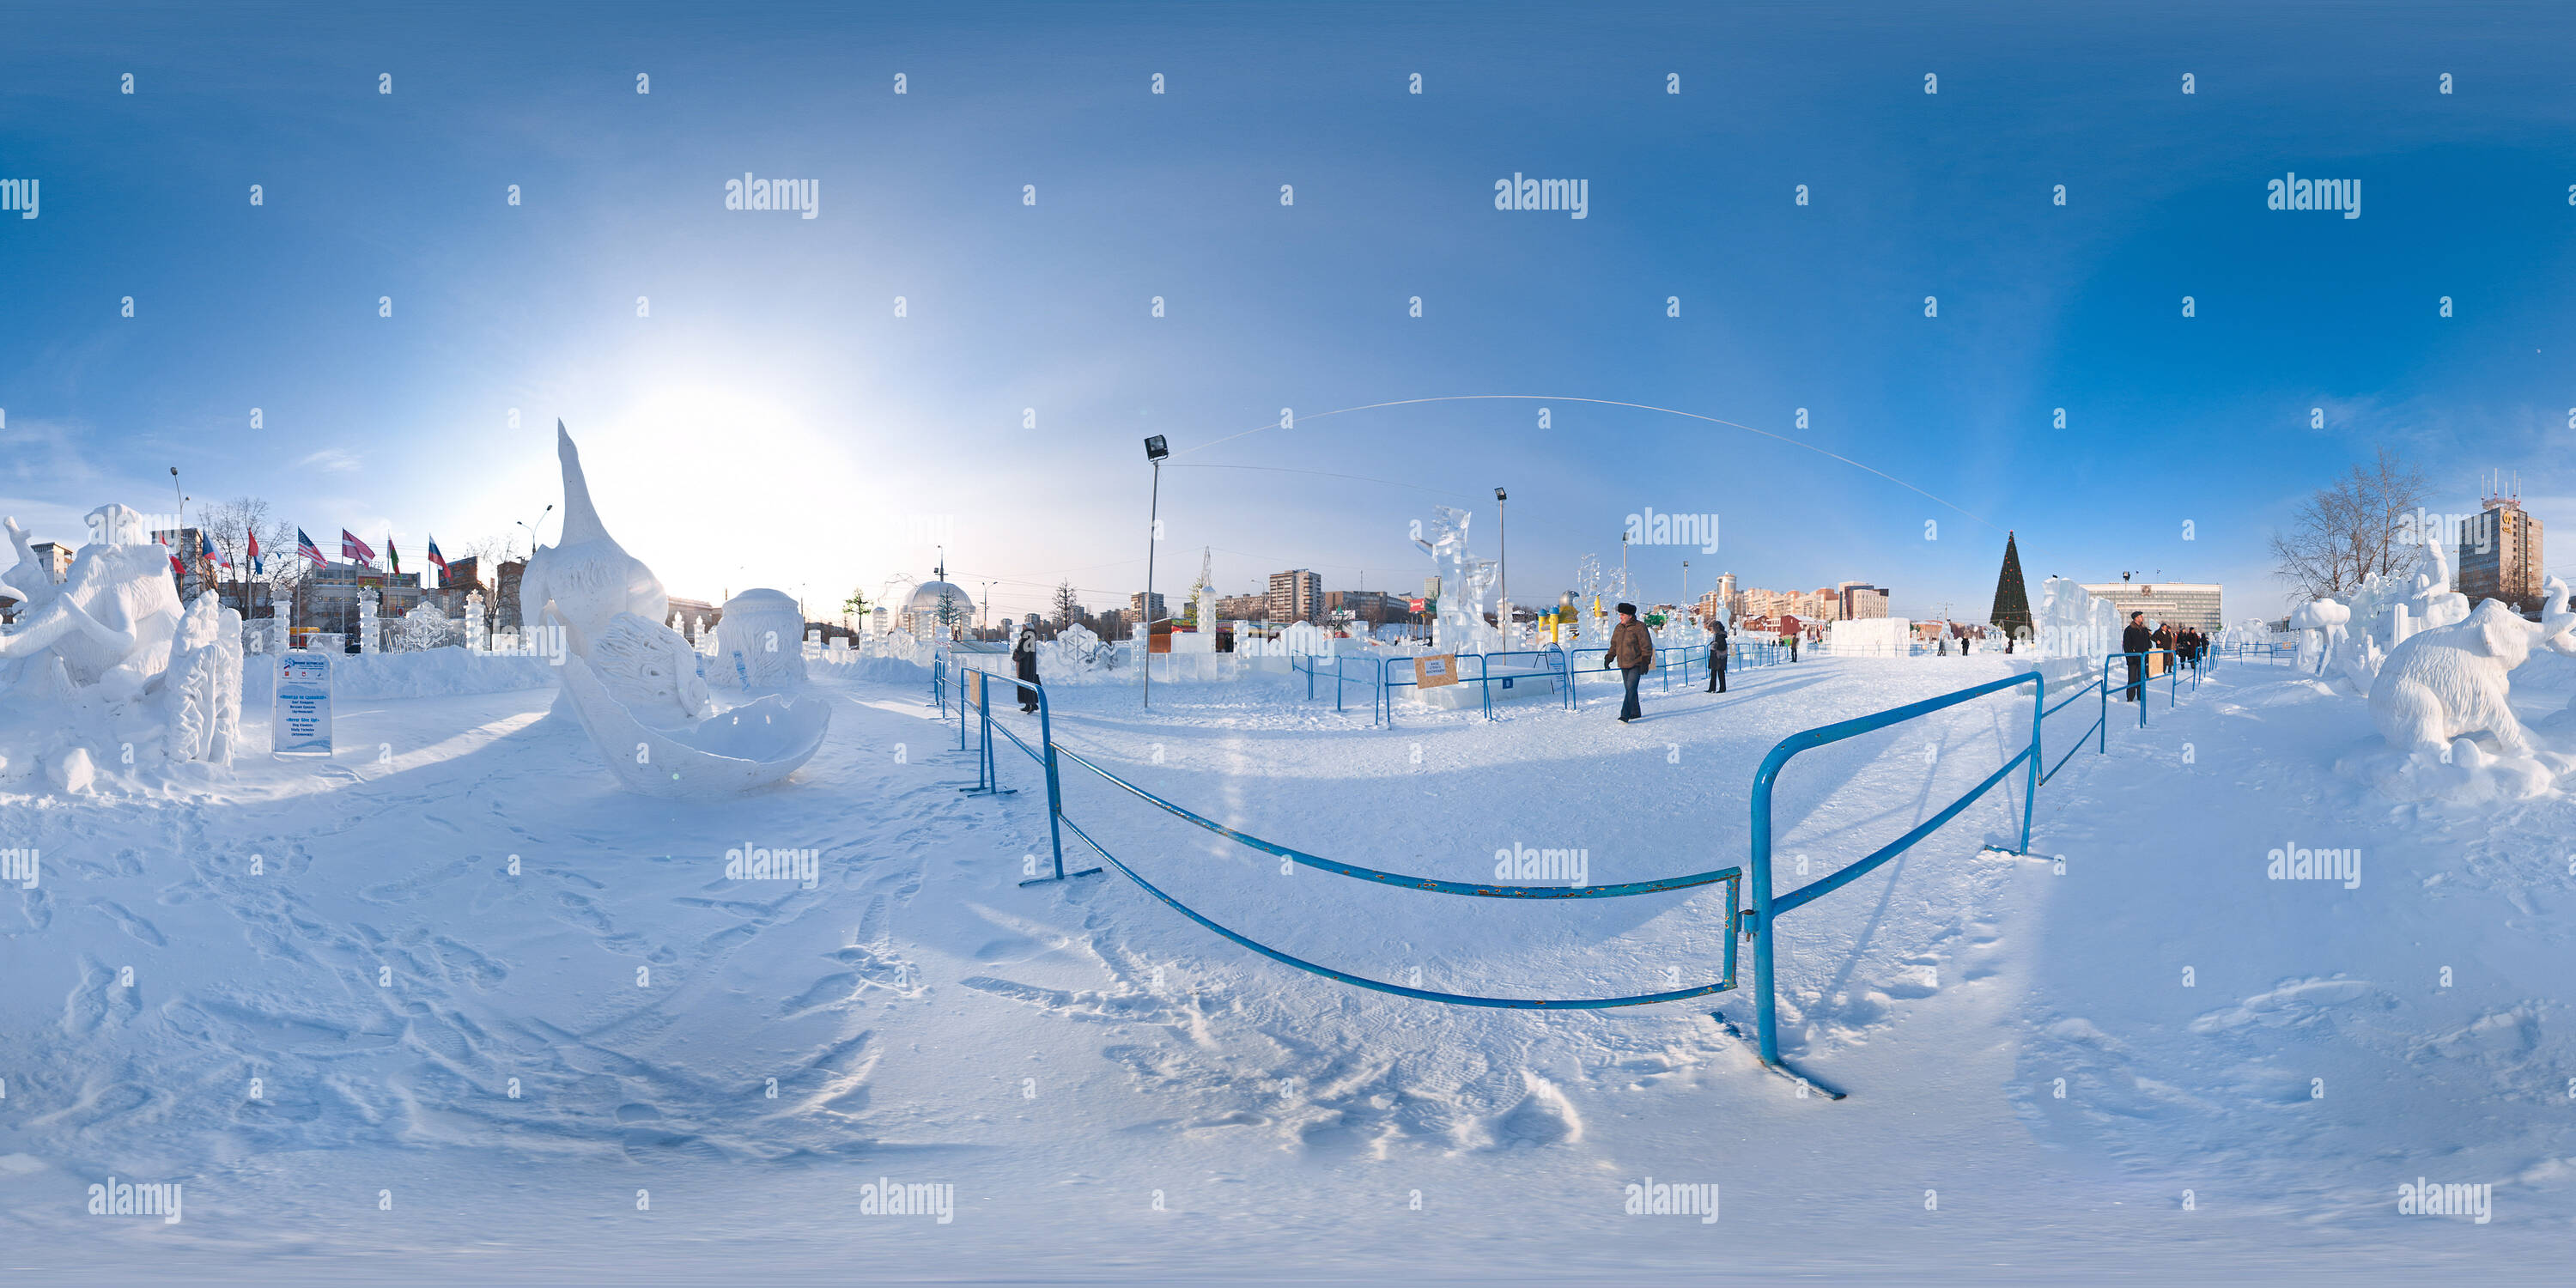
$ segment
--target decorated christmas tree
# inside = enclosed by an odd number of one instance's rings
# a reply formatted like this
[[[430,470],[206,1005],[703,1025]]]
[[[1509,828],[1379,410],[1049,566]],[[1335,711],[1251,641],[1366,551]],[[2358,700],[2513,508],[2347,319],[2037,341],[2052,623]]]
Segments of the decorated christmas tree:
[[[2024,578],[2013,534],[2009,532],[1990,617],[1991,624],[2003,630],[2009,640],[2026,640],[2033,630],[2033,621]]]

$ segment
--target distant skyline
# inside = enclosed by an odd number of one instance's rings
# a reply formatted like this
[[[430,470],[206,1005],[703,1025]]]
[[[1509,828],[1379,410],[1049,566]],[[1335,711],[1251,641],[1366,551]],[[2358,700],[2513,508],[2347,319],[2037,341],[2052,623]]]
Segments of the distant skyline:
[[[2264,542],[2308,493],[2385,444],[2426,471],[2433,512],[2473,512],[2481,472],[2519,473],[2552,573],[2576,571],[2576,321],[2559,287],[2576,257],[2576,93],[2562,67],[2576,18],[2554,8],[1948,7],[985,6],[971,13],[637,5],[567,14],[484,4],[367,11],[13,9],[0,59],[0,179],[38,182],[38,217],[0,212],[0,503],[41,540],[77,540],[94,505],[168,506],[171,466],[198,503],[255,494],[329,546],[340,527],[413,550],[511,534],[559,498],[551,427],[570,426],[608,528],[684,598],[774,585],[817,614],[928,575],[944,537],[952,581],[1016,619],[1069,579],[1100,610],[1145,587],[1150,433],[1169,436],[1154,587],[1177,600],[1211,546],[1222,592],[1303,566],[1332,589],[1411,590],[1433,569],[1408,534],[1439,503],[1472,511],[1475,553],[1498,555],[1494,487],[1510,489],[1509,584],[1520,603],[1553,602],[1587,554],[1615,567],[1627,514],[1717,515],[1720,541],[1630,551],[1642,600],[1714,587],[1890,586],[1895,616],[1982,615],[2011,528],[2029,579],[2220,581],[2233,619],[2285,611]],[[2335,209],[2272,210],[2269,184],[2332,179]],[[727,209],[745,179],[794,181],[792,210]]]

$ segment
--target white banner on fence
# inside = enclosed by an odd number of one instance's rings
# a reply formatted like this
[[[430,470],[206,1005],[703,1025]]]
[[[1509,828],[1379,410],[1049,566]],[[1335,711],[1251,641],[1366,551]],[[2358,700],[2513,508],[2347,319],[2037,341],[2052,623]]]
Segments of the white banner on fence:
[[[290,652],[281,656],[272,714],[272,752],[277,756],[331,755],[332,750],[331,655],[321,652]]]

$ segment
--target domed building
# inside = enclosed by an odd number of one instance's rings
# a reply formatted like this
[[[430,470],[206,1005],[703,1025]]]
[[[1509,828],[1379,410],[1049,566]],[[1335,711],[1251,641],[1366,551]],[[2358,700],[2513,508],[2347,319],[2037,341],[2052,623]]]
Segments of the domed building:
[[[954,584],[935,580],[919,584],[907,598],[900,614],[899,628],[919,638],[926,638],[940,625],[948,625],[952,635],[972,625],[975,602],[969,594]]]

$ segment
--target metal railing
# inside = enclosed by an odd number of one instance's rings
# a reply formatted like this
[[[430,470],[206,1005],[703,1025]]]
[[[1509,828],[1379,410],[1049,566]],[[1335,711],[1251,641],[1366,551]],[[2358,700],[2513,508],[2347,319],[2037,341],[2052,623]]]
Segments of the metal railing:
[[[2043,772],[2045,720],[2092,691],[2103,697],[2102,715],[2072,743],[2078,750],[2085,737],[2105,730],[2112,665],[2137,654],[2108,654],[2098,675],[2051,706],[2047,678],[2036,668],[1936,697],[1794,734],[1773,746],[1754,776],[1750,805],[1750,906],[1744,906],[1746,869],[1732,867],[1668,878],[1601,886],[1530,886],[1459,882],[1385,871],[1322,858],[1230,828],[1155,794],[1053,740],[1050,699],[1043,684],[961,666],[958,714],[962,748],[970,722],[980,729],[977,782],[970,794],[1003,794],[992,752],[994,728],[1044,768],[1055,875],[1021,882],[1024,886],[1065,878],[1060,829],[1067,828],[1148,894],[1229,941],[1299,970],[1379,992],[1448,1004],[1535,1009],[1594,1009],[1686,1000],[1736,988],[1738,937],[1753,942],[1757,1053],[1762,1063],[1833,1099],[1844,1094],[1791,1068],[1779,1055],[1777,1033],[1776,924],[1782,916],[1845,887],[1926,839],[2021,769],[2025,780],[2019,847],[2007,853],[2028,855],[2037,791],[2067,760]],[[1472,897],[1530,899],[1605,898],[1683,890],[1720,883],[1726,884],[1724,975],[1714,983],[1653,993],[1577,999],[1530,999],[1451,993],[1373,980],[1295,957],[1217,923],[1145,879],[1065,814],[1058,766],[1065,759],[1175,817],[1256,850],[1341,876],[1422,891]],[[1802,753],[2025,685],[2033,687],[2030,742],[1967,792],[1899,837],[1826,876],[1784,893],[1773,890],[1774,790],[1783,768]],[[1033,747],[991,716],[988,698],[995,684],[1027,689],[1037,698],[1040,743]],[[1380,694],[1390,693],[1385,664],[1409,659],[1377,659]],[[2179,677],[2168,671],[2168,700],[2179,702]],[[941,684],[945,668],[935,668],[934,686]],[[1574,667],[1564,670],[1570,696]],[[1096,875],[1098,866],[1069,875]],[[1308,669],[1310,686],[1320,670]]]
[[[1892,859],[1951,820],[2022,765],[2028,765],[2020,845],[2015,854],[2028,852],[2041,753],[2041,716],[2046,704],[2046,681],[2038,671],[2032,670],[1886,711],[1804,731],[1781,741],[1763,760],[1752,787],[1750,852],[1752,905],[1744,932],[1754,941],[1758,1057],[1765,1066],[1778,1069],[1838,1100],[1843,1094],[1790,1069],[1778,1055],[1774,953],[1777,918],[1845,886]],[[2030,743],[1973,789],[1897,839],[1833,873],[1780,896],[1772,889],[1773,791],[1779,773],[1795,755],[1881,729],[2023,684],[2034,686]]]
[[[1001,789],[993,753],[992,733],[997,730],[1042,767],[1048,799],[1049,830],[1053,856],[1053,874],[1021,881],[1024,886],[1101,873],[1098,867],[1067,874],[1064,867],[1061,827],[1064,822],[1057,752],[1051,730],[1051,700],[1042,682],[1002,676],[982,669],[959,665],[958,718],[961,750],[967,748],[966,730],[971,723],[978,729],[978,780],[975,786],[958,789],[969,794],[1010,794],[1014,789]],[[1040,744],[1033,748],[1005,725],[994,724],[988,699],[995,683],[1007,684],[1035,697],[1040,736]],[[934,684],[945,669],[934,667]],[[975,708],[972,720],[968,715],[968,704]]]
[[[1536,649],[1422,656],[1451,656],[1461,669],[1454,682],[1481,686],[1481,711],[1487,719],[1496,719],[1492,694],[1497,685],[1505,689],[1521,678],[1550,678],[1557,682],[1564,710],[1580,709],[1579,677],[1596,675],[1617,676],[1621,669],[1607,665],[1579,666],[1580,655],[1604,650],[1589,644],[1571,649],[1553,642]],[[1292,655],[1292,672],[1306,676],[1308,700],[1315,700],[1319,680],[1332,683],[1336,712],[1347,711],[1346,686],[1364,686],[1372,691],[1371,723],[1394,726],[1396,689],[1421,687],[1414,675],[1414,656],[1372,658],[1337,654],[1325,665],[1322,656]],[[1686,687],[1704,676],[1709,647],[1703,643],[1658,647],[1652,668],[1664,693],[1670,693],[1677,673]],[[1730,651],[1730,673],[1787,663],[1789,651],[1783,646],[1759,642],[1737,642]],[[1538,658],[1546,664],[1535,669],[1496,668],[1497,659]],[[1474,661],[1475,674],[1464,674],[1465,665]]]

